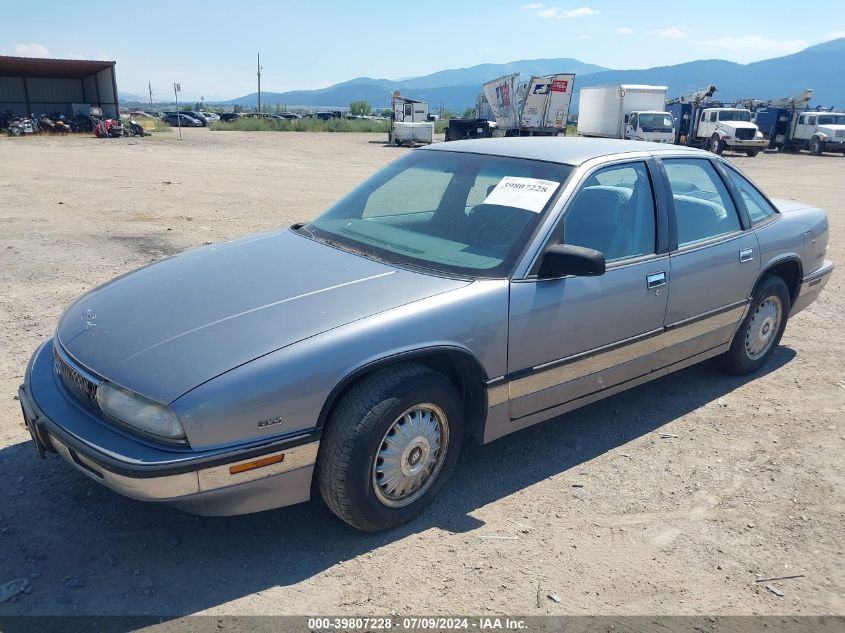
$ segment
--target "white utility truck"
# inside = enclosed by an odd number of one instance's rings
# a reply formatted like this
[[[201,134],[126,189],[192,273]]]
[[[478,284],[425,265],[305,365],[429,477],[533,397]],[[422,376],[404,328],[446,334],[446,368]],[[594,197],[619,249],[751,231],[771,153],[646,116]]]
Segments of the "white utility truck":
[[[619,138],[665,143],[673,143],[675,138],[673,117],[665,109],[667,86],[624,84],[581,88],[580,92],[577,131],[580,136]]]
[[[533,76],[527,83],[521,84],[519,72],[487,82],[483,86],[484,94],[496,121],[496,127],[493,132],[493,136],[548,136],[565,135],[575,76],[574,74],[559,74],[543,76]]]
[[[788,141],[785,145],[786,149],[794,151],[806,149],[816,156],[826,152],[845,153],[845,113],[841,112],[808,111],[798,114],[795,118]]]
[[[717,89],[715,84],[706,89],[687,96],[669,100],[666,107],[674,116],[676,127],[676,143],[708,149],[714,153],[721,154],[727,149],[744,152],[749,156],[755,156],[770,143],[752,120],[752,114],[749,109],[721,103],[709,100]]]
[[[419,143],[428,144],[433,143],[434,123],[429,120],[429,108],[427,103],[401,96],[397,90],[392,96],[391,103],[391,118],[388,138],[390,145],[407,145],[412,146]]]

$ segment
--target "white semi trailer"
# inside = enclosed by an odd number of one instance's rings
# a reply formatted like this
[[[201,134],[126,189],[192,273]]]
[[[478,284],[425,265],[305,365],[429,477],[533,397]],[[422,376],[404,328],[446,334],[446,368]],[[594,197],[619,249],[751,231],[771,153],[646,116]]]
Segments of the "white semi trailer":
[[[674,139],[674,128],[672,115],[665,110],[667,86],[658,86],[626,84],[582,88],[580,92],[577,131],[580,136],[620,138],[666,143],[672,143]]]
[[[484,83],[483,92],[491,112],[495,116],[496,126],[493,132],[494,136],[550,136],[565,135],[575,76],[570,73],[541,76],[532,76],[527,83],[520,83],[519,72]],[[479,111],[483,109],[479,100]]]

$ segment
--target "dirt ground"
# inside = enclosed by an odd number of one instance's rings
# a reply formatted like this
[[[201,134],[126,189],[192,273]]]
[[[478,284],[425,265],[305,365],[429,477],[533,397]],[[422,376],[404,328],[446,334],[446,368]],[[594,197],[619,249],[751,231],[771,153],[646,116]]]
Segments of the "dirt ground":
[[[181,143],[168,133],[148,139],[0,138],[0,581],[29,578],[29,591],[0,606],[3,614],[527,614],[845,614],[845,467],[845,298],[845,273],[839,269],[818,302],[791,321],[772,362],[754,378],[726,377],[705,363],[487,445],[467,445],[452,481],[429,510],[413,523],[385,534],[361,535],[334,518],[320,501],[240,518],[198,518],[166,507],[125,499],[95,484],[56,456],[39,461],[22,423],[16,394],[31,352],[52,332],[64,307],[80,294],[118,274],[181,250],[310,218],[373,171],[408,150],[384,147],[382,135],[185,131]],[[804,200],[827,209],[831,217],[830,258],[845,266],[845,160],[840,156],[762,155],[732,159],[773,196]],[[757,584],[755,578],[802,574],[802,578]]]

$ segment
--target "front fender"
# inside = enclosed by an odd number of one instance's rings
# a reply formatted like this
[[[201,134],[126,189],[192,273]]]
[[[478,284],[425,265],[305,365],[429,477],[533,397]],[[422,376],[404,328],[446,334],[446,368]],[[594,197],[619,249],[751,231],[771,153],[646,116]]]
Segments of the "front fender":
[[[484,280],[350,323],[299,342],[233,369],[194,389],[172,403],[171,407],[181,420],[192,447],[196,449],[297,436],[318,428],[324,406],[330,397],[337,395],[337,387],[362,370],[383,360],[429,349],[456,349],[474,357],[486,375],[495,377],[506,373],[508,280]]]

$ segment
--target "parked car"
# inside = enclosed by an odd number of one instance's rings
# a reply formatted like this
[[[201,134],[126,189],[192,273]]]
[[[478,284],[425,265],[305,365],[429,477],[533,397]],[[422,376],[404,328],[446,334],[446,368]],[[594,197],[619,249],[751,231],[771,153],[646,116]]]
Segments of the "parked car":
[[[186,115],[200,122],[202,127],[207,127],[208,121],[205,115],[198,111],[192,111],[182,110],[181,112]]]
[[[728,161],[700,150],[634,141],[547,137],[482,139],[438,144],[408,153],[374,175],[312,222],[183,253],[123,276],[79,298],[62,315],[55,334],[35,351],[18,394],[37,452],[55,451],[93,480],[133,498],[165,502],[199,514],[230,516],[306,501],[315,487],[335,514],[360,530],[381,530],[408,521],[429,504],[453,471],[465,435],[487,442],[711,357],[728,373],[749,374],[763,367],[778,345],[789,318],[816,300],[834,268],[826,258],[828,223],[825,211],[791,200],[770,199]],[[515,466],[503,462],[489,465],[499,473]]]
[[[194,127],[203,127],[204,123],[184,113],[168,113],[162,119],[171,126]]]
[[[210,124],[220,120],[220,116],[214,112],[201,111],[200,113],[206,120]]]
[[[270,118],[281,120],[297,120],[302,118],[301,116],[295,113],[289,112],[283,112],[270,115]]]
[[[230,122],[239,118],[243,115],[240,113],[230,112],[232,113],[224,113],[220,114],[220,118],[221,122]]]

